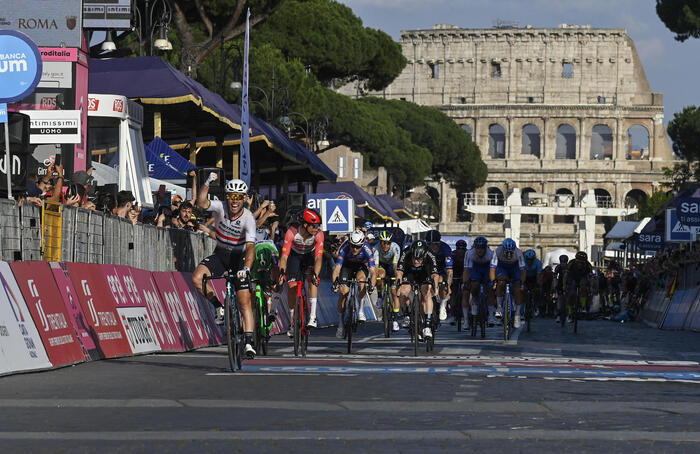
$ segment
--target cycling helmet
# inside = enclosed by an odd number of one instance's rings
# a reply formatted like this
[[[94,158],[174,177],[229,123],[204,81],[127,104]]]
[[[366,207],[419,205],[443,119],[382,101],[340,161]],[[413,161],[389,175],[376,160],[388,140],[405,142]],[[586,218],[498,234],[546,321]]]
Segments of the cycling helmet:
[[[302,215],[303,222],[307,223],[308,224],[321,224],[321,218],[320,216],[315,210],[306,208],[303,212]]]
[[[392,233],[389,231],[384,230],[386,231],[381,231],[379,234],[379,240],[382,241],[387,241],[387,242],[392,240]]]
[[[364,223],[364,227],[367,229],[371,229],[373,227],[373,223],[371,221],[367,221]]]
[[[559,256],[559,263],[562,264],[566,264],[570,258],[566,255],[563,254]]]
[[[258,248],[255,252],[255,259],[260,269],[266,269],[266,270],[270,268],[272,264],[272,254],[270,249],[266,248]]]
[[[488,241],[485,237],[481,236],[479,236],[474,240],[474,244],[473,244],[475,248],[486,248],[488,245]]]
[[[587,253],[584,251],[578,251],[575,256],[575,259],[583,261],[587,261],[588,257]]]
[[[441,239],[441,235],[439,231],[437,230],[431,230],[427,232],[426,237],[426,242],[431,243],[439,243]]]
[[[420,260],[424,258],[427,252],[427,246],[424,240],[419,240],[414,242],[411,246],[411,255],[412,259],[416,260]]]
[[[536,257],[536,252],[532,249],[528,249],[528,250],[524,252],[524,258],[527,260],[534,260]]]
[[[360,230],[356,230],[351,233],[351,234],[349,238],[349,241],[351,245],[357,246],[361,246],[363,245],[365,240],[365,236],[363,232]]]
[[[507,253],[512,253],[516,250],[516,245],[515,241],[510,238],[506,238],[502,243],[503,251]]]
[[[225,193],[242,193],[244,194],[248,192],[248,186],[243,180],[237,179],[232,179],[227,182],[225,186]]]
[[[464,240],[458,240],[456,243],[456,249],[467,249],[467,242]]]
[[[366,236],[367,241],[371,243],[372,242],[375,240],[375,235],[370,232],[368,232]]]

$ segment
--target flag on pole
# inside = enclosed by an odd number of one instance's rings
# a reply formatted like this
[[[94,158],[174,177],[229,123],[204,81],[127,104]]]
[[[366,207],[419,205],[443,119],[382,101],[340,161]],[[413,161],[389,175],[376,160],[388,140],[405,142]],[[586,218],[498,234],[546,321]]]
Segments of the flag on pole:
[[[241,138],[240,151],[239,178],[245,182],[250,187],[251,174],[250,157],[250,139],[249,126],[250,122],[249,113],[248,86],[249,88],[249,29],[250,9],[248,9],[246,19],[244,51],[242,96],[241,121]]]

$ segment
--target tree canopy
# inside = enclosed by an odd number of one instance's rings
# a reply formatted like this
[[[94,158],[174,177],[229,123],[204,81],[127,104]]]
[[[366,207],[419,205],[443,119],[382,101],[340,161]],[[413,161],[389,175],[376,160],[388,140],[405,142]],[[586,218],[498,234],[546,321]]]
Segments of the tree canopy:
[[[700,161],[700,108],[693,106],[687,106],[680,112],[675,113],[673,120],[670,121],[667,128],[668,133],[673,143],[673,150],[680,156],[690,162],[696,162]]]
[[[696,0],[657,0],[656,8],[657,14],[668,29],[676,34],[675,39],[682,42],[690,38],[700,38],[700,1]]]

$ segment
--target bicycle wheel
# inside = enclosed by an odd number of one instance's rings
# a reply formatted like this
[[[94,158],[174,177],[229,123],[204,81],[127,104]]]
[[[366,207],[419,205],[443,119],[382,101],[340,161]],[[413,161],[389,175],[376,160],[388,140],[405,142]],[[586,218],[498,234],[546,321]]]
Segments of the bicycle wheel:
[[[573,328],[574,333],[577,333],[578,323],[580,304],[581,306],[581,299],[578,291],[577,289],[576,299],[572,313],[574,327]]]
[[[302,357],[306,357],[307,350],[308,344],[309,330],[306,325],[309,318],[309,310],[308,301],[305,294],[302,294],[301,300],[299,330],[300,334],[300,350]]]
[[[412,327],[411,325],[414,348],[414,356],[418,356],[419,342],[419,327],[421,323],[420,316],[421,311],[420,308],[420,299],[418,295],[414,291],[413,295],[413,299],[411,319]]]
[[[350,354],[352,353],[352,338],[354,325],[355,299],[354,293],[348,300],[347,303],[345,322],[345,331],[347,339],[347,353]]]
[[[481,337],[482,339],[486,337],[486,328],[488,317],[488,309],[487,302],[485,294],[481,293],[480,298],[478,309],[478,318],[480,326],[481,332]]]
[[[295,305],[293,324],[294,351],[294,355],[297,356],[299,355],[299,350],[301,338],[301,327],[300,306],[300,302],[298,296]]]
[[[238,354],[237,335],[234,310],[233,309],[232,296],[227,294],[224,301],[225,315],[225,324],[228,356],[230,368],[232,372],[235,372],[238,364]]]
[[[503,318],[502,323],[503,321],[504,337],[504,341],[508,341],[510,336],[510,320],[511,316],[510,309],[510,296],[508,293],[503,300]]]
[[[526,301],[525,313],[526,327],[527,332],[530,332],[531,328],[531,321],[533,310],[533,300],[532,302],[533,295],[532,291],[528,291],[528,293]]]
[[[262,331],[264,327],[264,321],[261,320],[262,314],[262,306],[260,301],[260,297],[259,286],[256,286],[253,300],[251,304],[252,305],[254,322],[254,347],[257,352],[261,351],[262,347]]]
[[[384,337],[389,339],[391,332],[391,316],[393,312],[393,308],[391,298],[391,293],[388,289],[388,283],[385,282],[382,294],[383,294],[383,311],[382,315],[384,324]]]

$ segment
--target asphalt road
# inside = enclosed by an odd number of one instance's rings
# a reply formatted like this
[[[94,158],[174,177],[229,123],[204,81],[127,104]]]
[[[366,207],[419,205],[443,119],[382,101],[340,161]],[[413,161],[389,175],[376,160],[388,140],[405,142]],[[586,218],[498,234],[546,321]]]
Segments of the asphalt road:
[[[345,342],[334,339],[335,328],[314,330],[307,358],[294,358],[290,341],[279,335],[272,340],[270,356],[244,362],[243,372],[228,372],[225,346],[180,354],[160,354],[95,362],[51,371],[0,378],[0,453],[48,452],[145,452],[332,452],[491,452],[504,449],[510,452],[699,452],[700,441],[700,333],[662,331],[641,325],[596,321],[582,322],[578,335],[562,329],[549,319],[536,319],[531,333],[519,331],[511,342],[503,343],[500,328],[490,328],[486,339],[471,338],[446,324],[438,332],[434,354],[414,357],[405,332],[386,340],[379,323],[366,323],[359,328],[354,354],[345,354]]]

